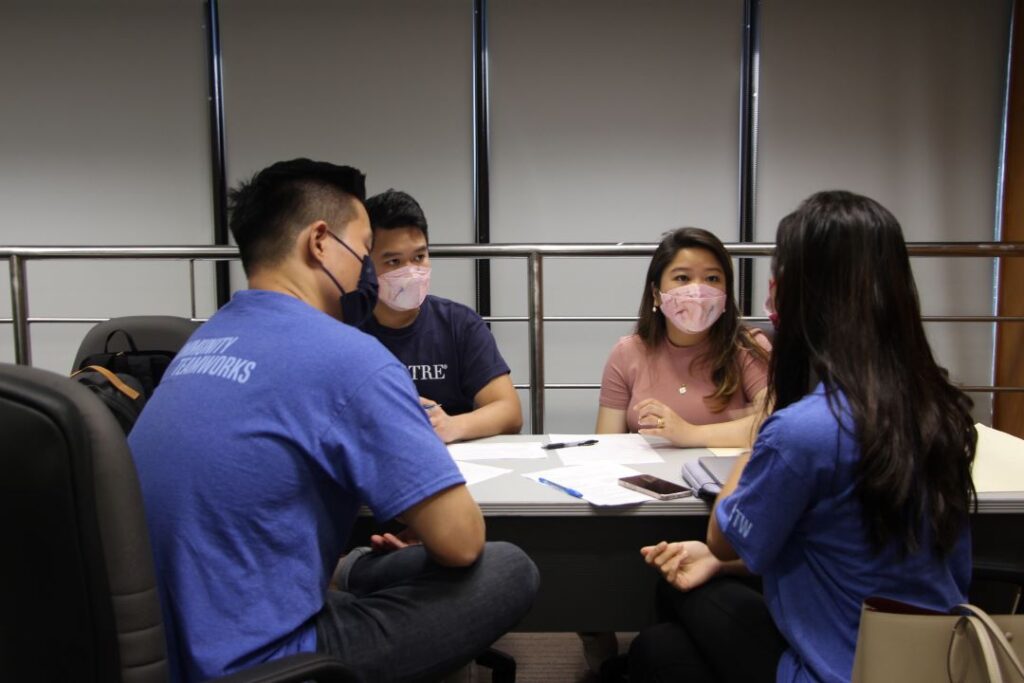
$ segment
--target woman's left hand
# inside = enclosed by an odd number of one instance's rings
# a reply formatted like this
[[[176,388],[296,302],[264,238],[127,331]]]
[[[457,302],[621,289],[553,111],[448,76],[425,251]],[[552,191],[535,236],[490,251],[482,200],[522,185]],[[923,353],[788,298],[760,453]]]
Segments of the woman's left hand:
[[[633,409],[638,411],[639,434],[662,437],[671,441],[674,445],[682,447],[702,445],[697,435],[698,428],[679,416],[670,408],[656,399],[651,398],[642,401],[635,405]]]
[[[659,571],[665,580],[676,589],[685,592],[691,590],[704,584],[720,572],[722,564],[710,551],[707,545],[698,541],[688,541],[671,543],[663,541],[655,545],[643,547],[640,551],[646,563]]]

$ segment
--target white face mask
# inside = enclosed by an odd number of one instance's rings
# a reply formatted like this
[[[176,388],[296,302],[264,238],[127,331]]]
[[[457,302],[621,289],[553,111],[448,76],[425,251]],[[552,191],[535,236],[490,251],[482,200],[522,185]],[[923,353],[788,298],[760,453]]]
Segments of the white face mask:
[[[418,308],[422,305],[429,289],[431,269],[427,267],[411,265],[378,275],[379,289],[379,298],[389,307],[398,311],[406,311]]]
[[[690,284],[674,288],[666,292],[660,292],[662,312],[675,327],[686,333],[693,334],[705,331],[715,323],[724,311],[726,300],[725,292],[705,284]]]

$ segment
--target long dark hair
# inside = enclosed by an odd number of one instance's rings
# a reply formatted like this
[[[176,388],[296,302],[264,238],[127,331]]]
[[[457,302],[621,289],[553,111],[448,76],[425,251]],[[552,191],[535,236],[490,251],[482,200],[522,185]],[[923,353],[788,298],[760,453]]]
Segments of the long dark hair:
[[[640,303],[639,316],[635,332],[642,340],[649,352],[655,349],[668,337],[665,316],[654,307],[654,289],[660,289],[661,277],[680,249],[697,248],[711,252],[724,272],[727,298],[725,310],[709,331],[709,351],[692,362],[707,364],[716,390],[705,398],[712,412],[722,412],[742,385],[742,376],[738,352],[745,349],[767,364],[768,354],[753,338],[750,330],[739,322],[739,312],[734,299],[734,282],[732,262],[722,242],[714,235],[706,230],[693,227],[684,227],[665,233],[650,262]]]
[[[846,397],[860,450],[856,485],[870,541],[877,550],[895,540],[907,554],[920,548],[922,527],[929,528],[935,549],[943,556],[952,550],[965,523],[975,494],[970,472],[977,436],[970,413],[971,400],[949,382],[947,372],[936,364],[921,323],[919,301],[901,228],[893,215],[874,200],[848,192],[832,191],[815,193],[779,223],[773,266],[778,327],[774,339],[769,381],[769,401],[778,411],[810,392],[815,378],[824,383],[834,414],[840,415],[838,391]]]

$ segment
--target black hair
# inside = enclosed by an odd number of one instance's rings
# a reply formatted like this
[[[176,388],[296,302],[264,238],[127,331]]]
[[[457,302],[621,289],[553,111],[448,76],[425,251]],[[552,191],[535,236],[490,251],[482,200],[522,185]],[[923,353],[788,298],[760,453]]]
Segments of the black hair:
[[[428,227],[424,212],[418,202],[411,196],[404,192],[390,189],[368,199],[365,203],[373,231],[412,227],[420,229],[429,243]]]
[[[970,472],[977,436],[970,413],[971,399],[949,382],[947,372],[936,364],[921,322],[919,300],[902,231],[894,216],[874,200],[845,191],[815,193],[779,223],[773,267],[778,328],[774,338],[768,398],[779,411],[809,393],[817,380],[824,384],[833,414],[840,415],[839,391],[846,398],[860,450],[856,488],[870,542],[878,550],[894,541],[907,554],[922,547],[922,531],[928,530],[935,551],[944,556],[953,549],[965,524],[975,492]]]
[[[709,351],[692,362],[705,364],[715,385],[714,393],[705,397],[711,412],[720,412],[726,408],[733,396],[742,386],[742,369],[740,365],[740,351],[746,350],[763,363],[767,363],[768,354],[754,338],[750,329],[739,322],[739,311],[734,298],[734,281],[732,261],[724,245],[713,233],[700,228],[684,227],[665,233],[650,262],[645,281],[635,331],[650,352],[656,349],[667,337],[667,324],[663,313],[654,310],[654,289],[660,289],[662,275],[681,249],[688,248],[704,249],[713,255],[723,271],[726,285],[726,309],[709,330]]]
[[[257,267],[273,265],[285,257],[292,247],[297,233],[311,222],[322,219],[340,229],[351,221],[355,214],[354,200],[363,201],[365,197],[365,175],[356,168],[302,158],[273,164],[254,175],[250,181],[241,183],[229,193],[230,229],[239,248],[242,264],[248,275]]]

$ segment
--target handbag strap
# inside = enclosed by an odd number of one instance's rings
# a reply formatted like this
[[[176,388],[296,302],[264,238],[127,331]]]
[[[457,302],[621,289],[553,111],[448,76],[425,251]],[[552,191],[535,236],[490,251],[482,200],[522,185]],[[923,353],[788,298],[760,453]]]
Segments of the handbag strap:
[[[126,340],[131,352],[138,352],[138,349],[131,335],[126,330],[118,328],[110,332],[105,340],[104,349],[104,353],[111,353],[110,348],[109,350],[110,343],[114,336],[119,333],[123,335]]]
[[[140,393],[121,380],[119,377],[108,369],[98,365],[91,365],[74,372],[71,376],[72,378],[86,370],[93,370],[99,373],[103,376],[117,389],[133,401],[139,399]]]
[[[962,616],[955,626],[954,631],[964,630],[966,632],[972,632],[981,650],[987,675],[986,680],[990,683],[1004,683],[1001,669],[999,665],[990,635],[980,620],[972,616]],[[971,626],[972,631],[968,630],[967,624]]]
[[[962,604],[957,607],[971,614],[971,619],[977,619],[978,621],[995,641],[1003,651],[1006,656],[1017,670],[1018,675],[1024,678],[1024,667],[1009,642],[1004,632],[991,618],[985,611],[971,604]]]

